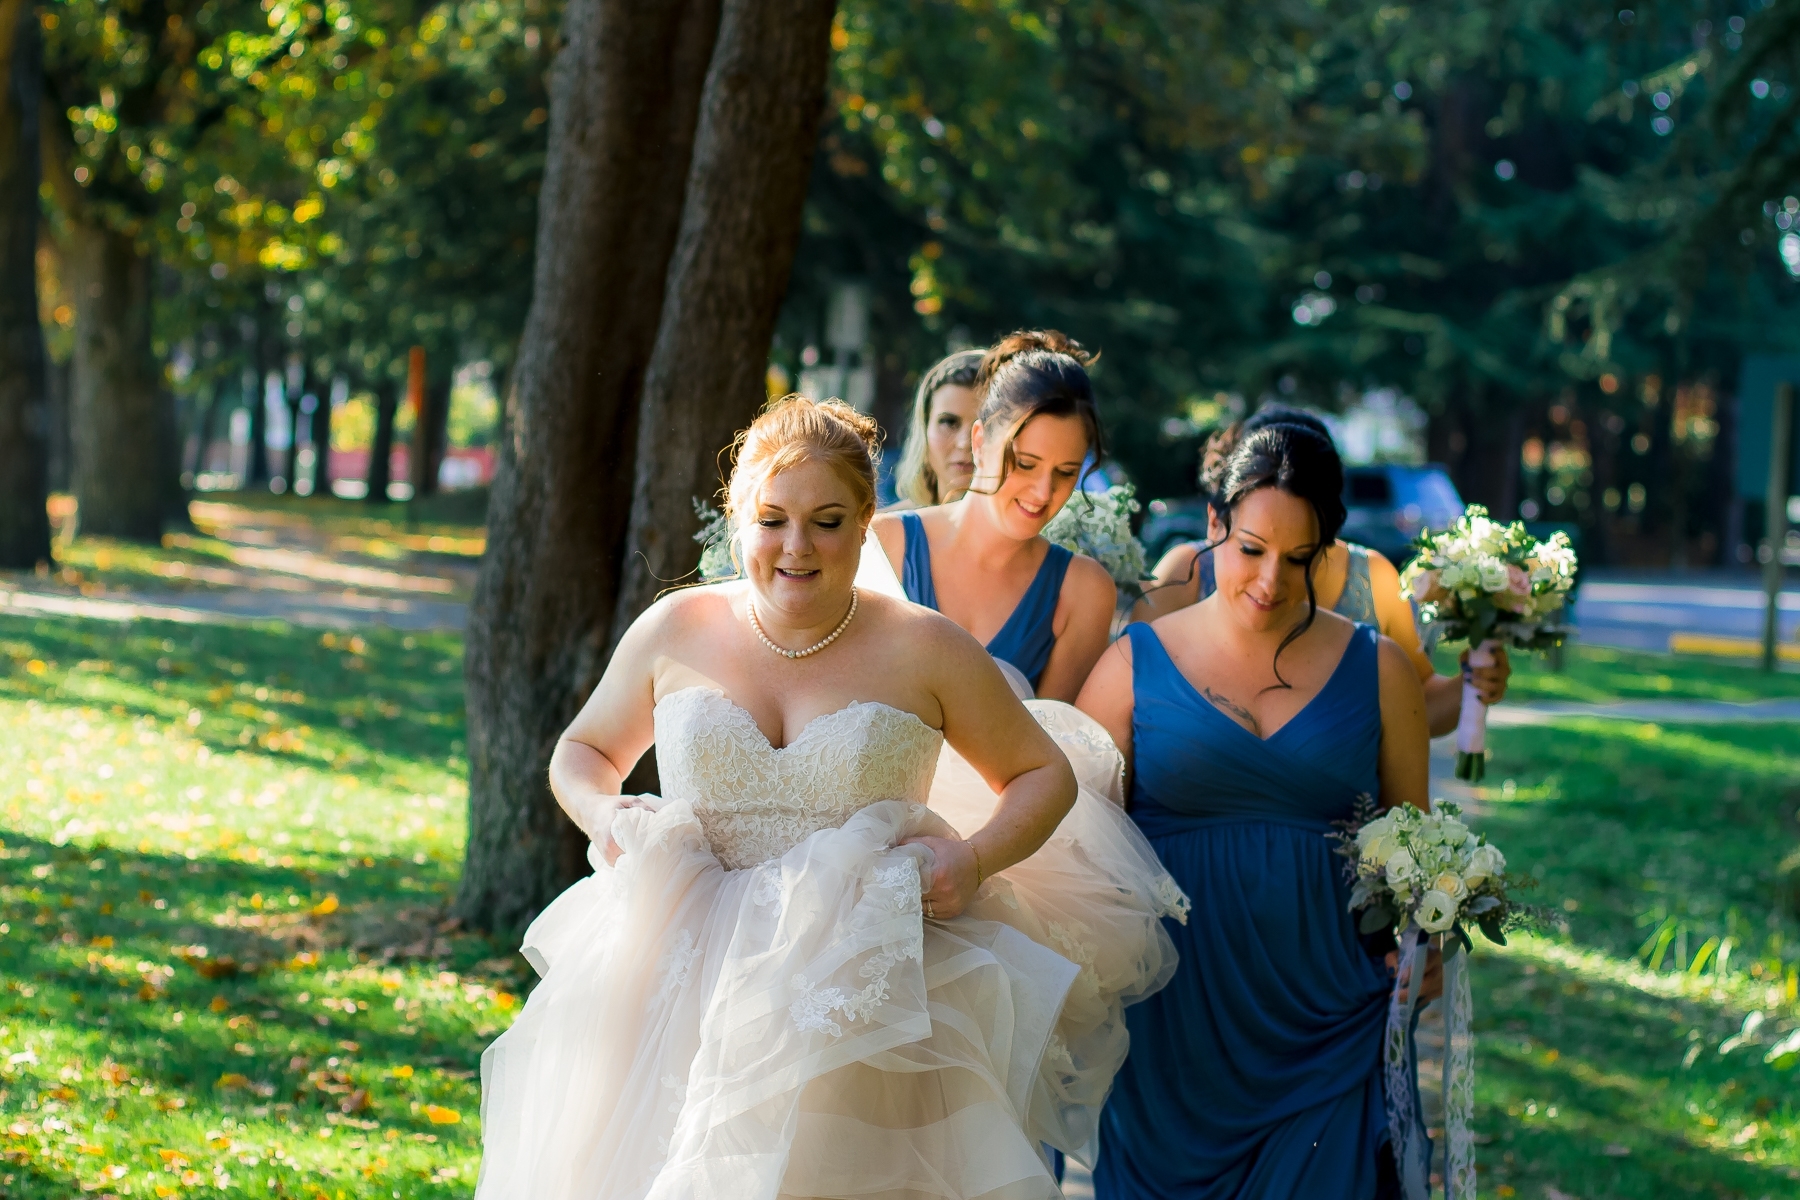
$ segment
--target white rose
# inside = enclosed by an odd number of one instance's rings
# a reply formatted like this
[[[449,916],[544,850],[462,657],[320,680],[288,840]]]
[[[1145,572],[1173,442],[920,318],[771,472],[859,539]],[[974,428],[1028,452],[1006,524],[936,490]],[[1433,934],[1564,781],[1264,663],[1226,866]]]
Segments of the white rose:
[[[1472,887],[1477,887],[1491,878],[1499,877],[1505,871],[1505,859],[1503,854],[1491,844],[1483,844],[1475,848],[1471,853],[1468,867],[1464,873],[1465,880]]]
[[[1498,593],[1509,589],[1510,575],[1504,563],[1493,557],[1485,557],[1477,563],[1481,590],[1488,593]]]
[[[1428,933],[1437,934],[1449,930],[1455,923],[1458,906],[1456,901],[1443,892],[1433,889],[1425,892],[1421,898],[1416,915],[1420,927]]]
[[[1418,873],[1418,866],[1411,853],[1403,848],[1395,850],[1386,860],[1385,869],[1389,881],[1404,881]]]
[[[1432,880],[1431,889],[1449,896],[1459,902],[1467,897],[1468,889],[1462,876],[1452,870],[1444,870]]]
[[[1445,845],[1456,846],[1462,845],[1470,832],[1467,826],[1455,817],[1445,817],[1438,824],[1441,836],[1435,839]]]

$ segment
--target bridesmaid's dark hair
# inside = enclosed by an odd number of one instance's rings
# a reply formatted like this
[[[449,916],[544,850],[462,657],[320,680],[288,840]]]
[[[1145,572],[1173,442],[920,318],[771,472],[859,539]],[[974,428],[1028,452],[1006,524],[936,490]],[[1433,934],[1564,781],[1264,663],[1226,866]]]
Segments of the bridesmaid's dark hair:
[[[1089,464],[1097,464],[1104,454],[1103,436],[1092,385],[1086,368],[1098,359],[1073,339],[1057,330],[1015,331],[989,348],[979,366],[974,386],[979,401],[976,421],[989,431],[1006,428],[1001,475],[1002,483],[1015,465],[1013,442],[1026,422],[1037,415],[1074,416],[1081,421],[1089,444]]]
[[[1281,653],[1310,628],[1318,612],[1311,571],[1320,557],[1335,541],[1348,515],[1343,501],[1344,477],[1341,459],[1330,437],[1310,423],[1272,421],[1258,428],[1245,430],[1218,468],[1212,502],[1214,511],[1229,534],[1236,507],[1249,494],[1271,486],[1307,502],[1315,513],[1319,535],[1304,567],[1308,608],[1307,617],[1284,637],[1276,652],[1275,674],[1280,688],[1292,688],[1280,675],[1278,664]]]

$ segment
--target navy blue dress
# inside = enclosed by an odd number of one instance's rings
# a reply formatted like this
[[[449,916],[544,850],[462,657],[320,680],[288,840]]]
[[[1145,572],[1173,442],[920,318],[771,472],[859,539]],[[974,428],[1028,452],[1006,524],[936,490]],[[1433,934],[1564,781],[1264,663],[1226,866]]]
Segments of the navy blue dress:
[[[986,648],[991,655],[1016,667],[1036,689],[1055,643],[1053,620],[1061,587],[1073,554],[1065,548],[1052,544],[1030,587]],[[916,512],[903,512],[904,549],[901,582],[909,601],[939,610],[931,570],[929,545],[922,520]]]
[[[1103,1114],[1096,1189],[1099,1200],[1367,1200],[1377,1194],[1377,1151],[1387,1138],[1380,1069],[1389,975],[1359,942],[1329,822],[1349,817],[1359,794],[1377,795],[1380,723],[1376,630],[1360,623],[1328,683],[1302,711],[1265,741],[1216,710],[1179,672],[1150,625],[1128,626],[1133,658],[1135,771],[1130,812],[1194,907],[1187,926],[1165,922],[1181,956],[1172,984],[1126,1012],[1132,1048]]]

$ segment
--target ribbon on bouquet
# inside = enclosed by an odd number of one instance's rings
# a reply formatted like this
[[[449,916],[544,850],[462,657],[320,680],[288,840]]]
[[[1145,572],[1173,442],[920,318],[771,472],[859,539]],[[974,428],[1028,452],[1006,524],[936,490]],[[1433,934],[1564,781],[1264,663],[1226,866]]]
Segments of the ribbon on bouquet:
[[[1485,775],[1485,740],[1487,725],[1487,709],[1473,683],[1465,677],[1462,686],[1462,700],[1456,734],[1457,756],[1455,775],[1460,780],[1477,781]],[[1500,643],[1493,639],[1487,639],[1469,648],[1469,668],[1484,668],[1494,665]]]
[[[1418,1071],[1412,1027],[1425,974],[1430,941],[1422,931],[1413,930],[1403,937],[1384,1038],[1385,1101],[1392,1150],[1405,1200],[1430,1200],[1430,1146],[1423,1126],[1418,1091]],[[1444,960],[1445,1038],[1443,1065],[1443,1096],[1445,1112],[1445,1152],[1444,1183],[1446,1200],[1476,1200],[1476,1180],[1470,1124],[1473,1109],[1472,1000],[1465,953],[1455,951]]]

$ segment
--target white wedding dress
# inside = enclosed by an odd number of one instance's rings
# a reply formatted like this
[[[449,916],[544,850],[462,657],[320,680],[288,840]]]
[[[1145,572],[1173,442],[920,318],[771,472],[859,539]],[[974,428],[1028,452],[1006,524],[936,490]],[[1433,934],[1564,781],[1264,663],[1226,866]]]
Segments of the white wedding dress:
[[[655,744],[664,797],[618,813],[612,833],[625,851],[612,868],[591,851],[596,873],[566,890],[527,930],[524,952],[542,977],[517,1021],[482,1057],[484,1154],[477,1200],[773,1200],[777,1197],[1049,1199],[1060,1195],[1042,1146],[1088,1160],[1100,1107],[1128,1048],[1121,1008],[1166,984],[1176,959],[1160,918],[1186,915],[1186,900],[1116,803],[1120,757],[1102,728],[1067,705],[1031,702],[1084,781],[1076,806],[1038,853],[986,882],[965,916],[927,922],[919,900],[930,851],[896,843],[916,833],[952,837],[979,827],[997,799],[987,785],[914,714],[864,701],[813,720],[786,748],[773,748],[748,713],[714,687],[692,686],[666,694],[655,707]]]

